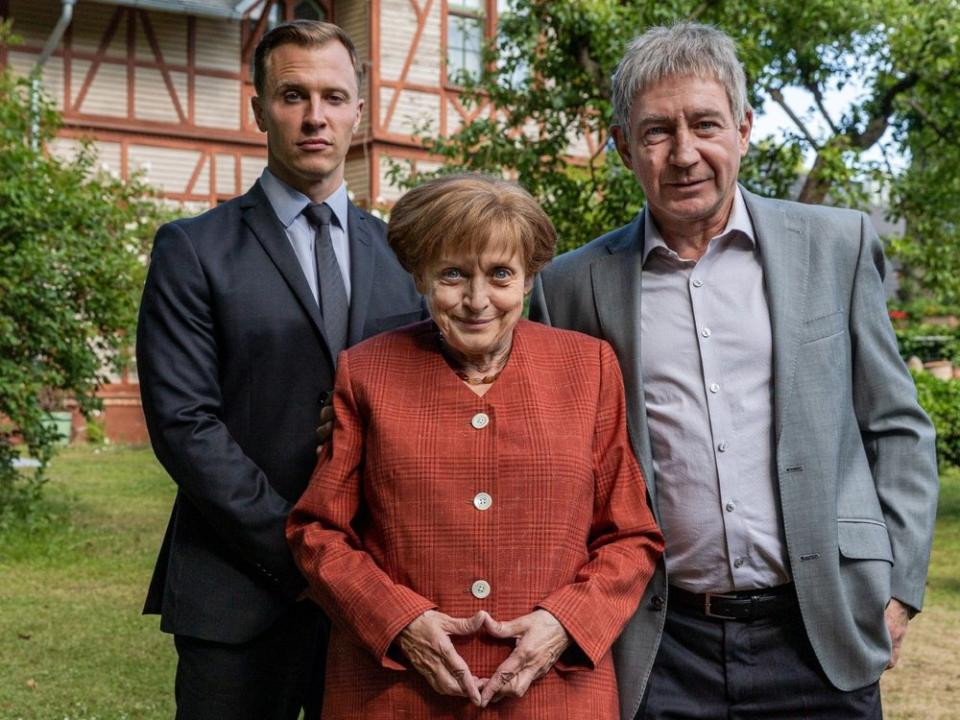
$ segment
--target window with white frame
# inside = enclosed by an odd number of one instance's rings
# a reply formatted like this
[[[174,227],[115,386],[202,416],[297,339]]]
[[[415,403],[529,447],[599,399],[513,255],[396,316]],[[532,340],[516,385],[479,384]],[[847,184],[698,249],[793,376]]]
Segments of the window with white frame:
[[[448,81],[458,83],[467,78],[478,79],[482,69],[482,49],[484,40],[485,18],[485,0],[449,0],[447,7],[447,36],[446,71]]]

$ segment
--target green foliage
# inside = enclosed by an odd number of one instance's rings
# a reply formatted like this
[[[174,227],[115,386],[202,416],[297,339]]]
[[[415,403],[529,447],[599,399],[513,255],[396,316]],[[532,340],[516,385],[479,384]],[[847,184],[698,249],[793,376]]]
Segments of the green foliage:
[[[104,422],[98,417],[92,416],[87,419],[85,432],[87,444],[94,446],[102,446],[108,444],[109,441],[107,437]]]
[[[425,147],[445,160],[450,169],[507,174],[515,178],[542,202],[557,227],[563,251],[627,222],[644,202],[638,185],[606,142],[589,157],[570,162],[570,149],[589,134],[605,138],[611,117],[609,78],[628,41],[649,26],[688,19],[715,24],[735,37],[747,74],[751,101],[758,114],[769,105],[789,105],[784,92],[796,88],[808,93],[810,108],[791,107],[797,119],[781,142],[757,138],[742,166],[741,181],[762,195],[862,207],[881,189],[888,194],[892,219],[906,219],[908,238],[892,247],[910,271],[903,293],[931,292],[944,302],[960,302],[960,111],[960,21],[955,0],[809,0],[774,0],[718,2],[698,0],[555,0],[514,0],[501,20],[495,45],[488,49],[483,77],[465,84],[465,104],[491,101],[498,113],[484,112],[449,137],[434,137],[427,127],[420,132]],[[846,113],[833,117],[824,105],[826,95],[849,86],[863,88]],[[904,171],[866,157],[867,151],[880,145],[909,160]],[[418,181],[406,166],[394,166],[394,179],[410,186]],[[803,157],[813,157],[812,167],[804,170]]]
[[[174,716],[173,685],[176,656],[171,637],[159,631],[157,617],[139,615],[176,489],[149,449],[74,447],[59,453],[50,464],[47,490],[28,520],[0,526],[0,638],[0,666],[3,670],[3,685],[0,691],[0,718],[30,720],[168,720]]]
[[[925,362],[937,360],[947,360],[960,366],[960,328],[952,328],[941,326],[919,324],[897,329],[896,333],[901,356],[906,359],[915,356]]]
[[[933,422],[937,433],[937,455],[941,468],[948,466],[960,466],[960,380],[940,380],[927,373],[914,373],[914,378],[917,388],[919,402]]]
[[[63,160],[30,146],[30,81],[14,78],[6,68],[0,68],[0,514],[25,513],[37,496],[56,436],[43,416],[67,396],[74,398],[86,414],[98,405],[94,394],[107,368],[125,357],[145,271],[145,247],[163,213],[139,179],[124,182],[97,170],[96,157],[90,146],[83,146],[73,160]],[[58,128],[58,116],[47,99],[40,99],[40,147],[51,139]],[[18,437],[41,465],[34,473],[20,473],[12,465],[19,452],[14,440]],[[0,44],[5,43],[10,26],[0,23]]]

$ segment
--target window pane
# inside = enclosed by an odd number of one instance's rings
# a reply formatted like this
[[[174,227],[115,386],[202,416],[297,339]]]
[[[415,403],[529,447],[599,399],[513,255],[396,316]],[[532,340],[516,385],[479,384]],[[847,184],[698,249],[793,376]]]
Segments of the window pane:
[[[319,20],[326,20],[326,14],[322,8],[310,0],[304,0],[295,6],[294,15],[296,19]]]
[[[463,71],[467,73],[472,77],[479,77],[482,65],[483,20],[478,18],[448,15],[447,50],[447,73],[448,79],[456,81]]]

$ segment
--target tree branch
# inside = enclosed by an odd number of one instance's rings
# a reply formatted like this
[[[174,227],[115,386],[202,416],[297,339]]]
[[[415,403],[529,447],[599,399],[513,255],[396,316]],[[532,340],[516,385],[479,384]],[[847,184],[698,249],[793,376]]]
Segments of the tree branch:
[[[822,93],[818,84],[809,80],[804,82],[804,86],[813,97],[816,105],[821,114],[824,118],[833,134],[836,135],[839,131],[828,112],[824,104]]]
[[[889,120],[893,110],[893,105],[897,96],[913,88],[921,80],[918,72],[914,71],[909,73],[888,88],[878,100],[863,133],[851,128],[846,134],[852,148],[863,150],[868,149],[883,135],[889,125]]]
[[[952,140],[953,133],[943,129],[938,125],[930,115],[920,104],[916,98],[909,98],[906,102],[919,116],[924,123],[931,128],[938,137],[942,140]]]
[[[578,63],[591,80],[599,95],[605,100],[609,101],[612,97],[609,78],[599,63],[594,60],[590,54],[589,45],[589,38],[576,38],[574,41],[576,48],[576,58]]]
[[[780,89],[767,87],[766,89],[772,98],[784,111],[790,118],[810,144],[819,151],[820,145],[800,118],[793,111],[788,105]]]

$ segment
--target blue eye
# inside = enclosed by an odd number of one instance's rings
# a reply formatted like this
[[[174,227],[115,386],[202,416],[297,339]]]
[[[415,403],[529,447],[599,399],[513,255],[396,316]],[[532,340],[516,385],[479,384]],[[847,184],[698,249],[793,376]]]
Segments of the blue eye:
[[[462,278],[462,272],[457,268],[446,268],[440,272],[440,277],[446,280],[457,280]]]
[[[496,280],[508,280],[512,276],[512,272],[508,268],[502,267],[498,267],[493,270],[492,277]]]

